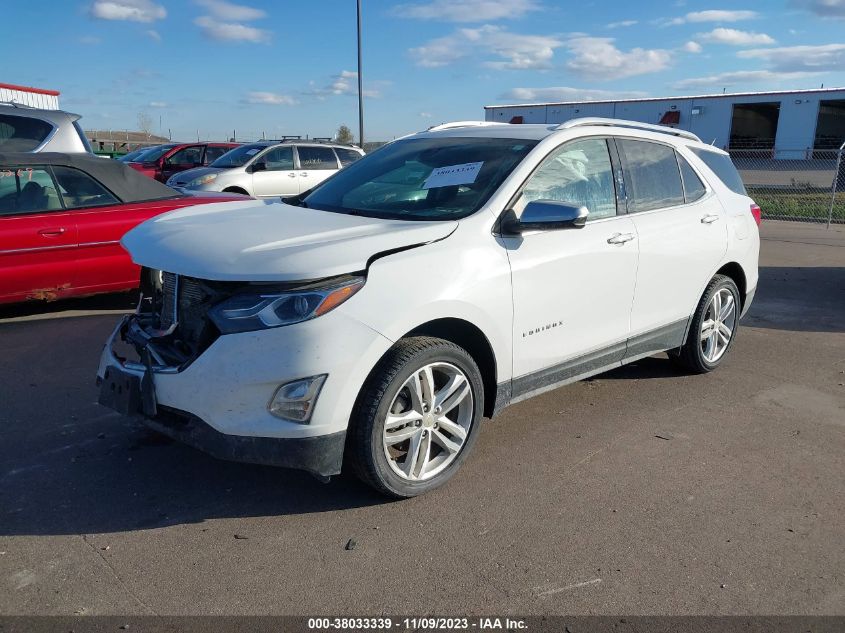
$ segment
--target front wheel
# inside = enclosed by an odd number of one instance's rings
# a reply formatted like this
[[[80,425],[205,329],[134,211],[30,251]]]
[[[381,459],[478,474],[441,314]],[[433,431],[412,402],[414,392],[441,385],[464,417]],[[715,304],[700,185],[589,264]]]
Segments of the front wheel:
[[[715,369],[720,365],[734,341],[739,322],[741,300],[738,288],[732,279],[723,275],[716,275],[707,286],[693,316],[686,343],[674,353],[669,356],[675,363],[686,369],[695,373],[706,373]]]
[[[476,438],[484,400],[483,383],[476,363],[464,349],[448,341],[429,337],[411,337],[400,341],[385,355],[364,385],[350,423],[347,453],[356,474],[365,482],[386,495],[401,498],[416,496],[442,485],[453,476],[467,455]]]

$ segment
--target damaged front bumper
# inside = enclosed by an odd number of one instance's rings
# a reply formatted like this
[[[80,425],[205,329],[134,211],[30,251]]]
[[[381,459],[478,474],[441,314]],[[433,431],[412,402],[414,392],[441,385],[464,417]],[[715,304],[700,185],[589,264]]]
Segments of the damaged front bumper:
[[[306,470],[322,480],[340,473],[345,439],[345,430],[300,437],[276,437],[247,434],[223,433],[199,415],[173,405],[171,394],[175,392],[184,394],[197,379],[186,380],[187,366],[170,366],[157,348],[155,339],[142,325],[142,317],[136,314],[123,317],[104,346],[97,374],[97,383],[100,388],[99,403],[124,415],[139,420],[150,428],[221,459]],[[163,390],[164,398],[160,399],[157,382],[167,386],[168,381],[175,381],[177,387]],[[134,359],[122,354],[118,349],[135,350]],[[195,391],[189,398],[201,401],[202,394]],[[276,426],[280,426],[279,421],[274,419]]]

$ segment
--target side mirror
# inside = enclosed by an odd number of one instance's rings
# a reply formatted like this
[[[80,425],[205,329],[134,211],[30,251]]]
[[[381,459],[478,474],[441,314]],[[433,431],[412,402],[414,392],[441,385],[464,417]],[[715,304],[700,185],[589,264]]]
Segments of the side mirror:
[[[501,229],[503,234],[520,234],[524,232],[542,230],[554,230],[584,227],[589,213],[588,209],[584,206],[566,202],[550,200],[537,200],[528,203],[522,211],[521,217],[517,218],[512,210],[507,211],[501,223]]]
[[[256,162],[251,165],[249,171],[253,173],[267,170],[267,164],[264,162]]]

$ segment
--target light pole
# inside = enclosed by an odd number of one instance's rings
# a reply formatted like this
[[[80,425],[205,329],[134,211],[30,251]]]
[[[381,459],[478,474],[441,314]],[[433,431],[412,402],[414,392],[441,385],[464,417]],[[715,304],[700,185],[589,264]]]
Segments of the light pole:
[[[361,0],[357,0],[357,53],[358,69],[357,73],[358,83],[358,98],[359,120],[359,144],[363,149],[364,141],[364,122],[363,107],[362,54],[361,41],[362,43],[361,32]]]

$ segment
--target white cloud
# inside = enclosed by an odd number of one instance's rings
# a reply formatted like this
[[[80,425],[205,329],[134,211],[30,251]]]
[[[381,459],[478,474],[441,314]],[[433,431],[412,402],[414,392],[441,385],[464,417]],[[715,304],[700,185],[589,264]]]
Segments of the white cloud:
[[[266,12],[262,10],[247,6],[231,3],[224,0],[195,0],[196,4],[203,7],[210,12],[213,16],[222,20],[237,22],[250,21],[266,17]]]
[[[152,108],[164,108],[168,107],[168,103],[161,101],[151,101],[148,105]]]
[[[619,49],[614,45],[614,38],[579,36],[567,40],[566,45],[573,57],[566,64],[567,68],[582,77],[594,80],[610,80],[663,71],[671,65],[672,53],[664,49],[650,49],[634,48],[626,52]]]
[[[502,59],[483,62],[485,66],[497,69],[537,69],[550,68],[555,49],[565,44],[562,40],[552,36],[515,34],[495,25],[485,25],[475,29],[459,29],[450,35],[432,40],[420,47],[410,49],[409,53],[419,67],[442,67],[473,54],[493,54]]]
[[[767,34],[740,30],[729,28],[719,27],[707,33],[699,34],[698,37],[704,41],[735,46],[746,46],[774,44],[775,40]]]
[[[601,100],[607,100],[627,98],[635,98],[647,96],[645,92],[633,91],[614,91],[594,89],[587,89],[572,87],[545,87],[541,88],[514,88],[498,97],[503,100],[526,102],[555,102]]]
[[[845,18],[845,0],[791,0],[790,5],[805,9],[822,17],[841,18]]]
[[[145,35],[146,35],[155,41],[160,42],[162,39],[161,35],[155,30],[154,29],[150,29],[145,31]]]
[[[812,76],[818,73],[804,72],[783,73],[766,70],[755,70],[753,71],[741,71],[729,72],[708,76],[683,80],[675,84],[675,88],[681,90],[705,88],[743,86],[749,83],[762,83],[775,84],[802,79]]]
[[[433,118],[433,115],[431,113],[427,112],[420,112],[419,115],[422,118],[428,119]]]
[[[432,0],[426,3],[402,4],[394,7],[391,12],[395,16],[407,18],[453,22],[472,22],[476,23],[493,21],[501,19],[513,19],[540,8],[539,4],[534,0]]]
[[[332,76],[330,82],[324,88],[313,88],[305,93],[320,97],[332,95],[357,95],[357,80],[358,76],[356,71],[343,70],[339,73]],[[382,96],[380,88],[389,84],[391,82],[381,81],[367,82],[371,85],[363,89],[363,96],[371,98],[379,98]]]
[[[638,20],[624,20],[622,21],[612,22],[606,25],[606,28],[613,29],[623,27],[629,27],[638,24]]]
[[[682,50],[689,53],[697,54],[702,52],[703,48],[700,44],[694,41],[688,41],[682,46]]]
[[[209,16],[200,16],[193,21],[198,26],[199,26],[203,34],[210,39],[221,41],[242,41],[256,43],[261,43],[269,41],[271,34],[269,31],[237,23],[221,22]]]
[[[691,12],[682,17],[671,19],[665,24],[674,25],[678,25],[686,23],[719,22],[734,22],[756,18],[758,16],[757,12],[748,10],[705,10],[703,11]]]
[[[164,7],[149,0],[97,0],[90,6],[90,12],[92,16],[99,19],[110,20],[131,21],[147,23],[166,18],[167,13]]]
[[[250,104],[279,105],[292,106],[298,103],[293,97],[286,95],[271,92],[261,91],[254,91],[248,93],[244,101]]]
[[[841,71],[845,66],[845,44],[829,44],[815,46],[809,45],[746,50],[738,52],[737,56],[744,59],[761,59],[769,63],[772,70],[782,72],[814,72]]]

